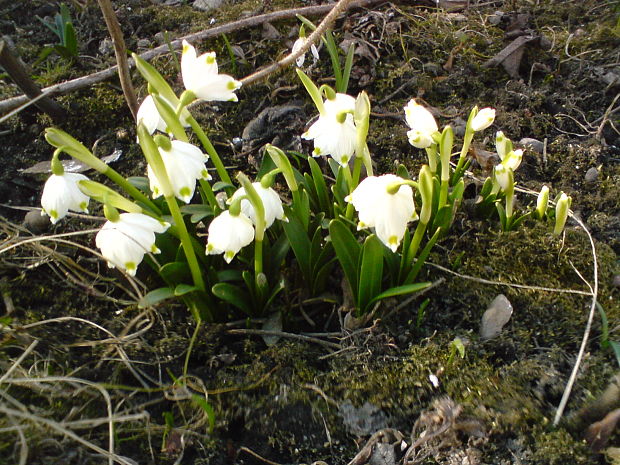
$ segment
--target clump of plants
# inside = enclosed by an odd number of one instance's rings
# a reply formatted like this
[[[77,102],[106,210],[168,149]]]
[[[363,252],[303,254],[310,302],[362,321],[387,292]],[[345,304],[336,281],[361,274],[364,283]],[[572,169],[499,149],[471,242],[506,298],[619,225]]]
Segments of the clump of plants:
[[[457,150],[452,127],[440,128],[430,111],[412,99],[404,109],[409,144],[426,152],[427,162],[414,176],[402,165],[393,173],[375,174],[367,141],[371,104],[365,91],[354,97],[346,93],[353,55],[351,51],[341,68],[337,49],[328,34],[325,39],[336,77],[336,90],[327,85],[318,86],[298,67],[297,73],[318,111],[318,117],[301,137],[314,142],[312,154],[287,153],[272,145],[265,146],[265,155],[258,173],[230,173],[204,130],[192,115],[190,104],[197,101],[236,101],[241,82],[219,71],[214,52],[198,55],[193,46],[184,41],[181,68],[184,90],[179,97],[155,68],[134,54],[137,68],[148,84],[149,93],[137,114],[138,141],[148,165],[146,177],[126,179],[92,154],[82,143],[57,128],[48,128],[45,139],[55,148],[52,160],[52,175],[45,184],[42,199],[43,211],[55,224],[71,211],[86,212],[91,199],[101,203],[107,220],[96,236],[96,244],[108,265],[133,276],[143,260],[165,285],[146,294],[141,303],[148,306],[168,298],[181,298],[198,322],[261,315],[277,307],[278,294],[285,288],[285,267],[294,266],[303,279],[307,296],[318,296],[326,290],[340,273],[345,277],[355,317],[366,315],[383,299],[417,292],[431,284],[417,279],[434,244],[449,231],[463,195],[470,147],[475,135],[487,129],[495,120],[495,109],[474,107],[469,115],[463,140]],[[571,199],[560,192],[553,208],[549,208],[549,189],[543,186],[534,209],[516,212],[514,173],[521,163],[522,151],[514,149],[511,140],[500,131],[494,141],[501,161],[485,181],[477,200],[478,212],[490,218],[496,215],[503,231],[515,230],[528,216],[539,221],[553,220],[555,234],[561,234],[568,215]],[[110,179],[115,188],[88,179],[84,175],[66,172],[59,158],[64,154],[79,160]],[[316,157],[327,157],[327,174],[317,162]],[[286,190],[274,190],[276,180],[283,180]],[[189,131],[200,141],[200,147],[190,143]]]

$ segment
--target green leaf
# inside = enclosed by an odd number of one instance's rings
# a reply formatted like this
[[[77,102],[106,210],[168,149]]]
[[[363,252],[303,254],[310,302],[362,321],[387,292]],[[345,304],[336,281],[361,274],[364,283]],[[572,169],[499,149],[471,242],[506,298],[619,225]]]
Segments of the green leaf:
[[[221,190],[224,190],[228,188],[234,188],[235,186],[229,183],[221,181],[218,181],[213,184],[212,188],[213,192],[217,192]]]
[[[331,240],[339,262],[349,283],[353,293],[357,294],[359,280],[358,269],[358,265],[361,251],[361,247],[354,236],[346,225],[341,220],[333,219],[329,225],[329,229]],[[358,295],[353,295],[356,305],[358,302]]]
[[[212,407],[205,398],[196,394],[192,394],[191,398],[194,403],[204,411],[207,416],[209,424],[209,433],[212,434],[215,426],[215,415],[214,411]]]
[[[412,283],[415,279],[420,271],[429,254],[439,237],[443,229],[438,228],[435,232],[422,251],[416,261],[411,270],[407,276],[404,282]]]
[[[213,216],[213,210],[210,205],[202,204],[191,204],[189,205],[184,205],[180,207],[181,212],[185,215],[191,215],[190,220],[194,224],[209,216]]]
[[[362,248],[361,262],[358,287],[358,306],[361,313],[368,311],[370,303],[374,298],[381,291],[383,274],[383,245],[374,234],[367,237]]]
[[[611,346],[617,361],[620,366],[620,344],[614,341],[610,341],[610,344]]]
[[[416,283],[399,286],[388,289],[376,296],[370,301],[368,305],[371,305],[378,301],[386,298],[404,295],[413,293],[418,292],[426,288],[432,284],[429,282],[423,282],[419,283]]]
[[[245,289],[228,283],[216,283],[212,288],[212,292],[215,296],[236,307],[245,313],[250,316],[253,315],[253,306],[250,297]]]
[[[289,220],[287,223],[283,223],[282,226],[288,239],[303,276],[310,283],[312,278],[311,269],[311,264],[310,260],[311,254],[311,247],[312,245],[305,229],[299,219],[292,212],[287,214]]]
[[[346,94],[347,90],[353,62],[355,50],[355,46],[352,41],[348,49],[343,72],[342,75],[342,81],[341,85],[342,89],[341,92]]]
[[[147,177],[139,176],[133,176],[126,179],[133,186],[142,192],[150,194],[150,182]]]
[[[160,276],[167,282],[175,285],[184,282],[191,282],[192,280],[191,274],[188,266],[186,262],[175,261],[166,264],[162,266],[159,272]]]
[[[399,164],[396,171],[396,175],[402,178],[407,180],[411,179],[409,172],[405,165],[401,164]]]
[[[599,312],[601,319],[601,340],[600,344],[603,349],[607,348],[610,344],[609,337],[609,328],[608,321],[605,310],[598,301],[594,303]]]
[[[330,201],[327,186],[325,182],[324,175],[321,170],[317,162],[313,158],[309,157],[308,162],[311,172],[311,178],[313,182],[319,205],[321,211],[327,214],[331,213],[330,212]]]
[[[342,83],[343,79],[339,56],[338,47],[336,46],[333,33],[328,29],[322,37],[325,44],[331,60],[333,70],[336,83],[336,91],[343,93],[342,88]]]
[[[73,25],[70,22],[65,25],[63,41],[63,45],[67,50],[69,54],[73,57],[77,56],[78,52],[77,45],[77,41]]]
[[[174,291],[174,295],[177,296],[182,296],[192,292],[198,291],[200,289],[196,287],[196,286],[184,284],[180,284],[175,287]]]
[[[162,301],[170,298],[175,297],[174,290],[168,287],[163,287],[151,291],[141,298],[138,304],[139,308],[144,308],[148,307],[153,306]]]

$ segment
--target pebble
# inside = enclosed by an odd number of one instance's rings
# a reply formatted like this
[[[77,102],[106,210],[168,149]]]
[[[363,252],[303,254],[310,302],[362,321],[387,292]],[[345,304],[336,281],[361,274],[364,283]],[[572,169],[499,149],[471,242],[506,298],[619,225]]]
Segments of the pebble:
[[[196,9],[207,12],[211,10],[215,9],[219,7],[223,4],[223,0],[195,0],[192,6]]]
[[[139,39],[137,43],[138,48],[149,48],[151,44],[149,39]]]
[[[41,212],[38,210],[30,210],[25,216],[23,222],[23,226],[35,235],[42,234],[48,230],[51,224],[48,215],[41,215]]]
[[[513,308],[510,302],[505,295],[499,293],[491,303],[483,315],[480,330],[480,336],[482,341],[494,338],[500,334],[503,327],[509,321],[513,311]]]
[[[100,54],[103,55],[108,55],[112,53],[114,48],[112,40],[105,38],[100,43],[98,49]]]
[[[618,288],[620,288],[620,274],[616,274],[613,278],[612,282],[612,286]]]
[[[527,149],[528,149],[540,154],[543,153],[544,149],[544,143],[536,139],[532,138],[522,138],[519,142],[519,144]]]
[[[586,183],[593,183],[597,181],[599,174],[598,168],[592,167],[587,170],[587,171],[584,178]]]

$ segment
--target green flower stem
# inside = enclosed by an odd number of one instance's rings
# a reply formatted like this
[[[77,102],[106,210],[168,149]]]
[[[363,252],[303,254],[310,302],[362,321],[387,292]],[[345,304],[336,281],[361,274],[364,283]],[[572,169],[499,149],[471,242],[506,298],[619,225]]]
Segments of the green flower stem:
[[[248,177],[244,173],[239,173],[236,178],[244,189],[247,196],[247,200],[251,203],[255,211],[255,226],[254,261],[255,280],[258,284],[258,277],[263,271],[263,249],[262,245],[266,228],[265,217],[265,209],[262,201]]]
[[[467,155],[474,135],[474,131],[470,129],[468,124],[464,138],[463,144],[457,164],[452,176],[450,184],[455,185],[462,176],[466,168],[465,165],[467,159]]]
[[[195,315],[197,316],[197,322],[188,347],[184,362],[183,369],[183,378],[187,377],[188,366],[193,347],[203,322],[199,315]]]
[[[206,288],[197,257],[196,257],[191,238],[184,222],[184,220],[175,197],[171,196],[165,198],[177,229],[187,261],[195,286],[202,291],[206,291]]]
[[[432,173],[435,174],[437,171],[437,146],[436,144],[432,144],[431,146],[426,148],[427,158],[428,156],[429,165],[428,165]]]
[[[194,117],[190,115],[187,120],[190,125],[210,157],[216,169],[221,181],[232,185],[232,181],[221,160],[215,148],[210,141],[206,134],[197,122]]]
[[[212,187],[207,180],[199,179],[199,184],[201,188],[200,192],[204,197],[203,202],[205,198],[207,202],[213,209],[216,216],[220,209],[216,197],[212,189]]]
[[[427,223],[418,222],[414,235],[409,245],[406,256],[403,256],[402,258],[399,276],[399,284],[407,284],[402,282],[403,275],[408,267],[413,264],[415,258],[423,237],[425,232],[427,228]]]
[[[506,198],[505,196],[506,206],[506,222],[508,226],[511,221],[513,215],[514,197],[514,184],[515,183],[511,182],[508,188],[505,192]]]
[[[354,163],[353,174],[352,179],[351,192],[358,186],[360,177],[361,175],[361,168],[363,160],[363,159],[359,157],[355,157]]]
[[[154,212],[156,215],[161,216],[161,210],[144,194],[130,183],[121,175],[109,166],[103,173],[106,176],[133,197],[136,201],[141,202]]]

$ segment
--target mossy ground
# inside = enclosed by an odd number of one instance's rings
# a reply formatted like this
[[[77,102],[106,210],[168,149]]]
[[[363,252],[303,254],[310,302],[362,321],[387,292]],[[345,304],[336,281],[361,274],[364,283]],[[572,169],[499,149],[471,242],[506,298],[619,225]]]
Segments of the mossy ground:
[[[133,320],[142,310],[89,295],[83,288],[67,285],[60,266],[47,267],[42,251],[27,248],[4,256],[0,269],[2,291],[14,304],[9,331],[3,328],[0,366],[4,372],[35,339],[40,343],[16,371],[25,377],[69,376],[100,383],[109,391],[118,414],[148,412],[150,419],[115,424],[116,451],[141,463],[174,463],[184,446],[183,464],[263,463],[239,448],[245,447],[276,463],[309,463],[321,459],[332,465],[348,463],[364,442],[348,430],[337,407],[347,401],[360,408],[367,401],[383,411],[388,425],[408,435],[417,418],[439,397],[448,396],[463,407],[463,415],[484,424],[484,440],[465,437],[423,463],[452,463],[461,451],[477,449],[482,464],[604,464],[603,456],[590,451],[570,422],[554,428],[551,422],[580,344],[590,304],[586,296],[485,284],[451,275],[429,265],[423,279],[447,281],[427,294],[430,303],[418,325],[419,300],[342,340],[343,352],[331,355],[320,345],[284,339],[268,348],[259,337],[231,335],[225,325],[212,325],[200,329],[189,365],[190,378],[178,382],[194,326],[182,305],[166,305],[142,317],[150,324],[143,333]],[[601,72],[618,70],[618,12],[614,2],[541,0],[476,5],[456,14],[397,4],[351,14],[337,23],[336,37],[360,39],[349,93],[367,90],[373,106],[369,144],[377,172],[388,172],[401,162],[415,173],[425,158],[407,143],[401,108],[414,96],[437,109],[440,123],[457,125],[473,105],[497,107],[497,125],[515,142],[524,136],[548,141],[544,155],[528,150],[516,181],[534,190],[546,183],[573,196],[573,208],[593,232],[597,253],[600,303],[613,330],[620,320],[619,291],[611,282],[620,271],[617,254],[620,250],[620,141],[615,113],[608,114],[612,124],[599,125],[619,89],[600,80]],[[495,221],[472,218],[465,209],[456,219],[453,231],[435,249],[429,261],[464,275],[500,282],[563,289],[586,289],[577,272],[592,283],[592,253],[588,237],[572,223],[562,239],[549,234],[549,226],[526,222],[517,232],[501,234]],[[124,151],[117,168],[126,175],[144,175],[144,163],[134,142],[134,128],[117,84],[110,81],[57,99],[71,112],[62,128],[105,154],[119,148]],[[291,68],[239,93],[239,104],[200,105],[196,114],[229,164],[244,163],[231,142],[261,109],[294,101],[303,105],[308,120],[314,112]],[[212,13],[199,13],[186,3],[168,7],[140,0],[114,2],[130,48],[164,30],[176,37],[208,27],[213,17],[219,25],[244,15],[295,6],[296,2],[232,2]],[[50,120],[32,110],[3,123],[5,143],[0,193],[7,205],[37,205],[40,181],[15,172],[50,157],[51,151],[41,135]],[[71,421],[104,417],[105,402],[97,391],[66,382],[0,387],[3,393],[14,398],[43,418]],[[83,57],[72,64],[52,56],[32,71],[41,86],[82,75],[113,63],[113,56],[97,52],[105,31],[94,1],[81,11],[71,5]],[[528,47],[520,66],[521,80],[511,78],[500,68],[484,68],[482,64],[506,46],[503,25],[490,21],[496,12],[529,14],[528,28],[551,39],[547,47]],[[594,400],[618,368],[611,350],[601,348],[602,323],[597,314],[586,356],[566,413],[570,415]],[[24,430],[29,449],[29,463],[105,463],[85,447],[33,422]],[[234,63],[240,77],[282,55],[296,24],[292,20],[275,23],[280,39],[265,39],[260,26],[227,36],[245,54]],[[54,40],[41,24],[19,13],[46,3],[33,0],[20,6],[0,8],[2,34],[11,34],[24,61],[32,63],[43,45]],[[515,309],[511,320],[499,337],[482,343],[478,335],[480,319],[490,300],[504,292]],[[15,430],[7,430],[0,441],[0,463],[16,463],[20,448]],[[83,318],[117,335],[140,333],[117,346],[104,341],[111,335],[81,320],[60,320],[22,330],[23,325],[60,317]],[[333,308],[326,304],[310,308],[311,317],[328,331],[339,330]],[[107,448],[108,427],[99,425],[78,432],[99,447]],[[224,40],[217,38],[195,45],[217,51],[226,72],[232,70]],[[166,54],[152,62],[173,83],[179,84],[175,61]],[[292,332],[312,330],[292,307],[284,329]],[[207,416],[191,396],[207,394],[216,419],[211,433]],[[90,270],[98,261],[70,246],[62,252]],[[307,71],[318,81],[332,74],[325,59]],[[465,342],[465,357],[451,355],[450,343],[457,337]],[[284,142],[297,143],[302,124],[280,135]],[[104,281],[109,296],[123,298],[123,291]],[[587,168],[600,170],[594,183],[584,180]],[[17,94],[13,85],[2,84],[1,97]],[[7,208],[2,214],[18,222],[22,213]],[[146,89],[137,74],[133,82],[142,96]],[[524,206],[536,200],[521,193],[518,199]],[[15,418],[4,417],[1,427],[10,427]],[[387,302],[384,316],[400,302]],[[428,375],[436,375],[440,384],[435,388]],[[453,53],[452,67],[442,68]],[[492,148],[492,136],[481,143]],[[15,232],[6,228],[3,239]]]

